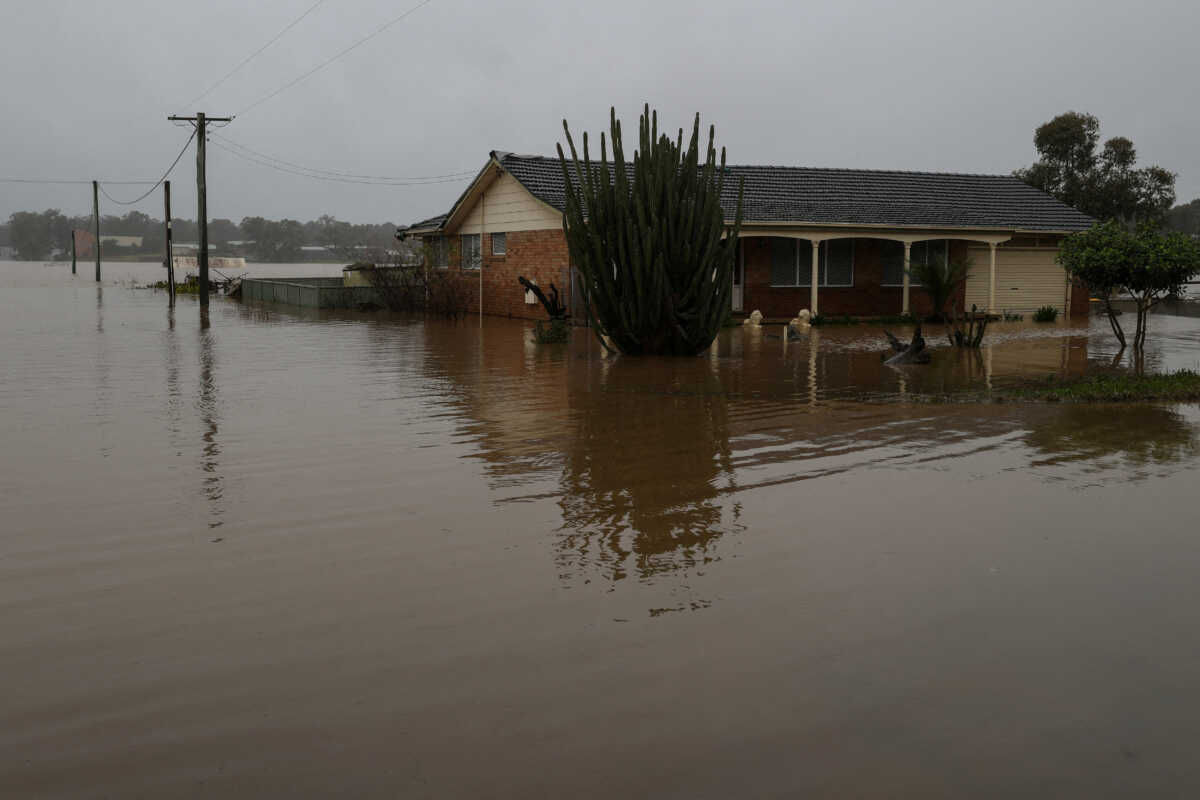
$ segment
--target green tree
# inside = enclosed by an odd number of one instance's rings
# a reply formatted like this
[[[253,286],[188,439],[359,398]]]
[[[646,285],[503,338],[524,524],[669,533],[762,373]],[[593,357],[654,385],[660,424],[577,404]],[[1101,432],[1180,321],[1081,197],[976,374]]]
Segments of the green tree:
[[[56,209],[50,209],[43,212],[15,212],[9,218],[9,238],[17,252],[17,257],[22,260],[45,260],[55,251],[69,252],[70,240],[71,220]]]
[[[1016,177],[1099,220],[1116,220],[1131,228],[1148,223],[1160,226],[1175,199],[1175,174],[1157,166],[1136,168],[1137,154],[1132,141],[1124,137],[1112,137],[1097,151],[1099,140],[1099,121],[1095,116],[1071,111],[1060,115],[1036,129],[1033,140],[1040,159],[1028,168],[1015,171]]]
[[[598,337],[608,336],[621,353],[694,355],[711,345],[728,311],[737,238],[743,216],[740,186],[733,225],[727,227],[720,201],[726,173],[724,148],[717,165],[714,143],[715,131],[710,125],[706,155],[700,162],[698,113],[686,151],[681,128],[675,143],[657,131],[657,115],[646,106],[639,123],[639,146],[630,165],[626,161],[615,108],[609,112],[613,161],[609,163],[605,136],[601,134],[600,163],[592,163],[585,132],[582,164],[566,122],[564,128],[571,155],[569,162],[561,145],[557,147],[565,183],[564,225],[571,260],[582,275],[587,311]]]
[[[1123,348],[1127,340],[1111,300],[1117,295],[1128,292],[1136,304],[1136,325],[1132,346],[1137,352],[1144,348],[1149,313],[1163,298],[1180,292],[1185,284],[1200,272],[1200,242],[1179,232],[1160,233],[1145,225],[1134,233],[1115,221],[1110,221],[1068,237],[1061,243],[1057,259],[1071,277],[1102,299],[1112,330]]]
[[[1200,238],[1200,199],[1196,199],[1190,202],[1176,206],[1168,212],[1165,223],[1168,228]]]

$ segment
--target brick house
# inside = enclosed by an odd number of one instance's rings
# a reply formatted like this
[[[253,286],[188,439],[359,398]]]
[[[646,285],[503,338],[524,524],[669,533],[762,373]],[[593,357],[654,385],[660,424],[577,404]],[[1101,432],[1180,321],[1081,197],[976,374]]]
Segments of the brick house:
[[[973,265],[968,282],[956,301],[958,307],[1027,313],[1047,304],[1067,314],[1087,313],[1087,292],[1075,290],[1053,258],[1064,235],[1091,227],[1093,219],[1010,176],[765,166],[729,166],[722,203],[732,220],[739,178],[744,180],[743,220],[732,297],[733,311],[761,310],[767,318],[790,318],[803,308],[827,315],[878,316],[929,312],[928,301],[918,287],[911,286],[906,265],[923,260],[970,259]],[[576,309],[582,300],[577,273],[573,273],[563,229],[564,181],[559,159],[493,151],[483,169],[447,213],[398,230],[398,237],[418,236],[426,246],[427,267],[451,270],[471,286],[473,309],[483,291],[482,313],[527,318],[544,318],[544,310],[516,282],[519,274],[546,288],[552,282]]]

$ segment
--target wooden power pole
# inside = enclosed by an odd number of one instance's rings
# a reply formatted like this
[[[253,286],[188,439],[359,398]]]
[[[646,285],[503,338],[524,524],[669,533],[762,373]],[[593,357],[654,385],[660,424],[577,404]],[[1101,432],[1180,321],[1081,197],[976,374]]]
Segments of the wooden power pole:
[[[95,236],[95,241],[94,245],[95,253],[95,281],[101,282],[101,260],[100,237],[100,218],[98,204],[98,181],[92,181],[93,189],[93,205]]]
[[[186,121],[195,124],[197,145],[196,162],[197,202],[198,209],[197,220],[199,233],[198,250],[200,306],[206,310],[209,303],[209,264],[207,218],[205,158],[206,150],[206,125],[212,122],[231,122],[233,117],[209,117],[202,113],[198,113],[193,117],[168,116],[169,121]]]
[[[77,231],[72,227],[71,233],[72,243],[72,274],[76,275],[77,257]]]
[[[165,265],[167,270],[169,302],[169,307],[174,308],[176,291],[173,264],[171,200],[170,196],[171,184],[167,179],[163,185],[164,191],[165,249]]]

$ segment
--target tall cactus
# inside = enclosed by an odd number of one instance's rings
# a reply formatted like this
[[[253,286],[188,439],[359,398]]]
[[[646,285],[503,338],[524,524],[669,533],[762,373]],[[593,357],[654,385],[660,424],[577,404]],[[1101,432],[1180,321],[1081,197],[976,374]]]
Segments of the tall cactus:
[[[599,164],[592,162],[585,131],[582,163],[565,119],[564,128],[571,159],[557,146],[565,184],[564,228],[572,262],[581,275],[590,323],[603,344],[605,335],[624,354],[696,355],[710,346],[729,310],[737,241],[742,219],[742,188],[740,183],[733,225],[727,226],[720,200],[726,174],[724,148],[717,164],[713,129],[710,125],[706,156],[701,164],[699,146],[700,119],[697,113],[689,145],[684,149],[682,128],[675,142],[657,132],[657,114],[646,106],[640,119],[639,144],[630,166],[626,161],[615,107],[610,112],[612,159],[609,163],[605,135],[601,133]]]

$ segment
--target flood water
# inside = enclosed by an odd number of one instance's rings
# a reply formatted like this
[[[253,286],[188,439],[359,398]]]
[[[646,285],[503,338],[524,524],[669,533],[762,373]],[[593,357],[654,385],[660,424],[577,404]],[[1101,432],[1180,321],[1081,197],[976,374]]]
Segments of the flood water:
[[[214,299],[206,326],[192,297],[169,313],[164,293],[127,288],[160,277],[155,266],[108,264],[100,287],[87,266],[0,263],[0,676],[0,797],[1015,797],[1191,796],[1200,790],[1200,628],[1197,469],[1200,464],[1200,410],[1192,406],[1070,406],[926,402],[1038,378],[1109,368],[1115,353],[1105,323],[995,325],[980,355],[938,351],[934,365],[895,371],[880,364],[880,331],[862,326],[820,329],[798,344],[739,329],[724,332],[710,355],[690,360],[608,358],[583,329],[568,346],[533,346],[526,323],[499,319],[453,323],[375,314],[309,312]],[[1200,320],[1154,317],[1148,370],[1200,364]],[[337,266],[250,267],[250,274],[337,274]]]

